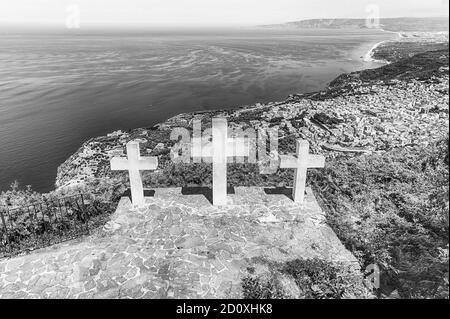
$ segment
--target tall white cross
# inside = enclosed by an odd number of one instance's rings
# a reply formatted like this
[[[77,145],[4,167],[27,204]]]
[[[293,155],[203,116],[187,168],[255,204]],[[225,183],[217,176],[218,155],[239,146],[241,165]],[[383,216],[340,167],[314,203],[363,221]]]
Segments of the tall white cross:
[[[249,157],[249,147],[244,138],[228,138],[228,131],[227,120],[224,118],[212,118],[212,142],[205,145],[203,145],[201,138],[194,138],[192,144],[192,157],[212,160],[213,168],[213,205],[218,206],[222,206],[227,205],[227,168],[228,158],[235,157]]]
[[[133,205],[140,207],[143,207],[145,202],[144,197],[144,192],[141,174],[140,171],[145,170],[153,170],[157,169],[158,163],[158,159],[155,157],[147,157],[145,158],[140,156],[140,148],[138,142],[129,142],[126,147],[127,149],[127,158],[120,157],[116,157],[112,158],[110,162],[111,166],[111,170],[125,170],[129,171],[130,185]]]
[[[294,184],[293,189],[293,197],[295,202],[301,204],[304,202],[306,181],[307,171],[308,168],[323,168],[325,165],[325,157],[318,155],[309,155],[309,142],[305,140],[297,140],[297,152],[296,156],[280,155],[280,168],[284,169],[288,169],[295,168]]]

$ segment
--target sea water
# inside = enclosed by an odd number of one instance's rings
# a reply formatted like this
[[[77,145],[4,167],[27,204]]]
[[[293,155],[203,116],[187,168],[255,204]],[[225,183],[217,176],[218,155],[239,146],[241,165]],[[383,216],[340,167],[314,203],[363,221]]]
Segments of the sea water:
[[[22,185],[32,185],[35,190],[48,191],[53,188],[58,167],[89,138],[106,134],[115,130],[151,126],[177,114],[194,111],[229,108],[256,103],[283,100],[290,94],[316,91],[322,89],[339,74],[379,66],[362,58],[375,43],[391,38],[391,34],[368,30],[321,30],[297,31],[247,30],[194,31],[91,31],[70,33],[34,32],[0,32],[0,190],[6,190],[15,179]]]

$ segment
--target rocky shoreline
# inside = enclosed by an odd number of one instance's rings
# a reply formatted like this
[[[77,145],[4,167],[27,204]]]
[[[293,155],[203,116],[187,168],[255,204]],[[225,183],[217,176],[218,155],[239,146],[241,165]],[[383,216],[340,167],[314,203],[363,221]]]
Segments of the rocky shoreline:
[[[373,55],[376,60],[381,56],[391,64],[372,70],[366,70],[340,76],[324,91],[308,94],[292,95],[285,101],[254,105],[232,110],[224,110],[181,114],[153,127],[136,129],[126,132],[119,131],[102,137],[94,138],[84,143],[80,149],[59,167],[55,186],[61,188],[82,184],[91,179],[115,177],[117,173],[112,173],[108,170],[110,157],[123,155],[126,143],[131,140],[140,139],[145,156],[157,156],[161,157],[159,171],[164,171],[170,164],[169,152],[174,143],[169,137],[171,129],[178,127],[191,128],[192,119],[202,119],[206,126],[211,117],[219,115],[226,116],[233,125],[238,125],[243,128],[275,128],[279,130],[280,153],[292,152],[295,139],[302,138],[311,141],[312,152],[332,157],[345,153],[355,154],[381,152],[400,147],[425,146],[443,138],[448,134],[449,113],[448,108],[448,91],[449,79],[448,56],[448,34],[422,34],[421,39],[416,33],[412,41],[407,41],[408,37],[403,37],[400,41],[384,43],[375,48]],[[406,58],[402,51],[409,50],[410,46],[425,42],[429,44],[415,49],[416,56]],[[437,50],[429,53],[426,49],[431,42]]]

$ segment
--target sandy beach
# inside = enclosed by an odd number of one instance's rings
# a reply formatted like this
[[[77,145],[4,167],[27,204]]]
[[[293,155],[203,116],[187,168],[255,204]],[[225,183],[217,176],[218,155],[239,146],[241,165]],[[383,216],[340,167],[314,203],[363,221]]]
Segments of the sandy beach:
[[[377,48],[381,45],[388,42],[398,40],[402,37],[401,34],[402,33],[385,31],[385,32],[394,33],[398,36],[397,37],[393,39],[381,41],[372,46],[370,50],[364,55],[363,60],[366,62],[378,63],[383,64],[389,64],[390,62],[383,60],[378,60],[373,58],[374,53]]]

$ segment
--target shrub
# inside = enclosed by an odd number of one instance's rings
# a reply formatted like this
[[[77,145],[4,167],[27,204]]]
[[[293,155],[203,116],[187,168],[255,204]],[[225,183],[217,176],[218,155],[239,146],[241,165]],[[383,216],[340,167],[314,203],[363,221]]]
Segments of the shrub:
[[[243,278],[241,284],[243,291],[243,297],[246,299],[278,299],[287,298],[310,299],[331,299],[354,298],[366,298],[371,296],[369,291],[364,284],[363,276],[343,265],[334,265],[328,262],[317,259],[296,259],[296,260],[280,263],[271,262],[263,260],[256,261],[268,265],[269,272],[265,274],[253,275]],[[297,287],[293,296],[290,288],[281,282],[283,277],[293,281]]]
[[[124,190],[123,186],[114,185],[111,180],[94,180],[79,188],[74,188],[63,191],[57,191],[44,195],[32,191],[30,186],[22,191],[16,182],[9,191],[2,193],[2,198],[10,204],[9,213],[4,215],[7,226],[7,231],[0,220],[0,255],[6,255],[15,254],[32,250],[84,235],[104,225],[109,219],[110,214],[114,212],[116,205]],[[80,194],[84,194],[84,206],[82,203]]]
[[[273,276],[270,280],[264,280],[260,278],[244,277],[241,284],[243,291],[243,295],[244,299],[283,299],[286,297],[280,284]]]
[[[448,139],[427,148],[405,149],[393,150],[383,154],[370,155],[353,158],[347,157],[339,157],[329,162],[324,171],[314,171],[311,175],[311,181],[319,198],[327,213],[327,220],[343,243],[357,256],[364,267],[374,263],[378,264],[382,271],[380,296],[389,296],[395,289],[403,298],[433,298],[448,297],[448,248],[449,218],[448,205],[449,201]]]
[[[2,191],[0,194],[0,206],[23,206],[32,204],[43,200],[43,195],[32,190],[31,186],[27,186],[24,188],[21,187],[17,181],[11,184],[10,189],[6,191]]]

